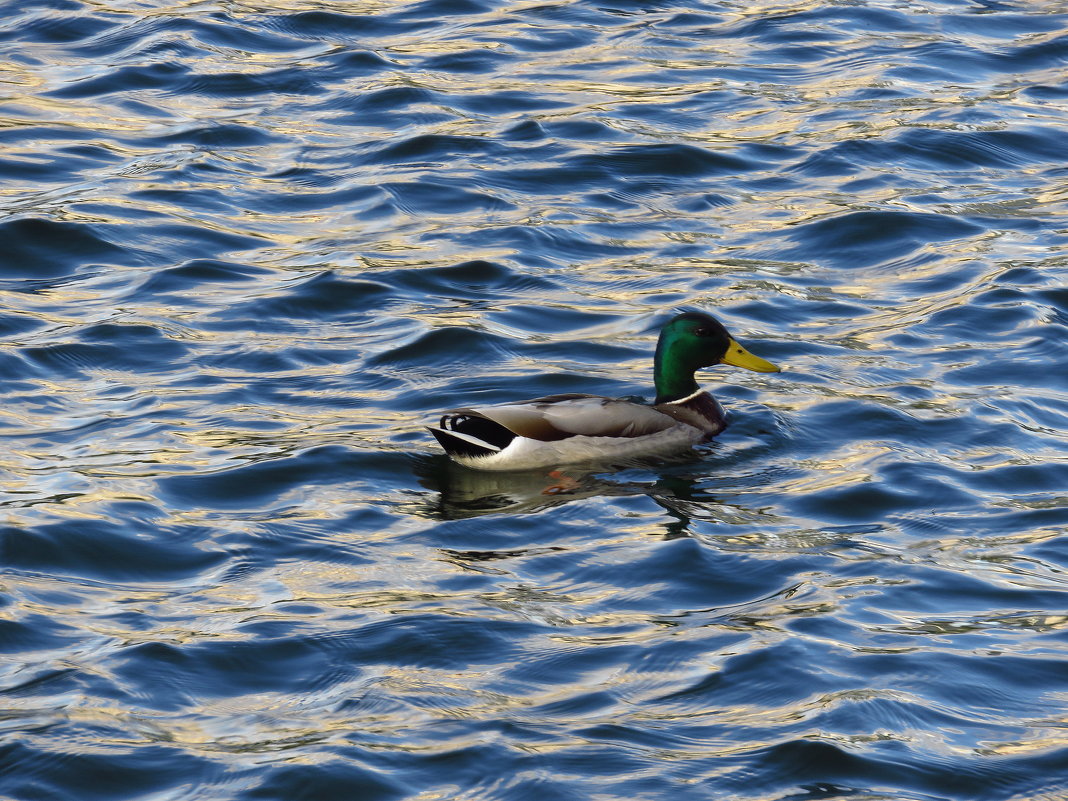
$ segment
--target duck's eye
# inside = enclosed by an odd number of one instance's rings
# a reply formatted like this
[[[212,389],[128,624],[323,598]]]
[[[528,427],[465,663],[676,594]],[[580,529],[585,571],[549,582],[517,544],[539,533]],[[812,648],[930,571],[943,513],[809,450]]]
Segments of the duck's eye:
[[[706,337],[710,336],[712,332],[706,328],[698,328],[694,330],[694,334],[699,337]]]

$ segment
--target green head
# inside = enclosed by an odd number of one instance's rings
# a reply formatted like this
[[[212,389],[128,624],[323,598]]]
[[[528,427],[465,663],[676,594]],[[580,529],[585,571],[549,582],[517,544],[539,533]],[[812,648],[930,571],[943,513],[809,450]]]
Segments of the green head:
[[[655,403],[664,403],[687,397],[699,389],[693,374],[699,369],[720,364],[728,364],[759,372],[780,372],[780,367],[750,353],[733,339],[721,323],[709,315],[696,312],[687,312],[674,317],[661,331],[655,355],[654,374],[657,395]]]

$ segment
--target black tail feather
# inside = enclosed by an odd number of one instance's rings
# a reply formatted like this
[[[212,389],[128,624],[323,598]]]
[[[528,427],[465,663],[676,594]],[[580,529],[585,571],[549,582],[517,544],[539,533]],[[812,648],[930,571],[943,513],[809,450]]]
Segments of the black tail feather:
[[[444,429],[433,427],[427,427],[448,455],[453,456],[479,457],[493,455],[499,449],[480,445],[472,439],[466,438]]]
[[[469,414],[453,414],[443,416],[439,428],[432,427],[428,428],[449,456],[488,456],[506,448],[516,436],[513,432],[490,419]]]
[[[453,414],[442,417],[441,428],[452,431],[456,431],[473,437],[499,449],[503,449],[511,443],[516,434],[502,425],[490,419],[472,414]]]

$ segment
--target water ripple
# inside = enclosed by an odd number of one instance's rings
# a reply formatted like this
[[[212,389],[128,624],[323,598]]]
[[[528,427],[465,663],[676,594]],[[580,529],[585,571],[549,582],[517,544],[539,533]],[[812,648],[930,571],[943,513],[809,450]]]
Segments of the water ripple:
[[[0,529],[0,796],[30,798],[396,799],[655,798],[1057,799],[1065,795],[1065,592],[1068,296],[1064,289],[1064,9],[1055,3],[645,3],[496,4],[474,0],[304,6],[281,0],[227,7],[188,1],[105,7],[76,0],[0,3],[6,94],[0,105],[0,338],[3,525]],[[717,441],[676,459],[539,473],[481,475],[448,463],[421,428],[444,408],[568,391],[647,399],[656,332],[676,307],[714,310],[752,350],[786,366],[782,375],[711,371],[708,379],[733,421]]]

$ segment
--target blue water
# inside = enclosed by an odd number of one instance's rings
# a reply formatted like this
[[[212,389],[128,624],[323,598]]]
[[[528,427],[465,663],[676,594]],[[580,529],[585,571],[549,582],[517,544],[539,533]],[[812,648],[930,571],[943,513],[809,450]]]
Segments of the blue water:
[[[0,4],[0,396],[0,796],[20,801],[496,799],[790,799],[1053,801],[1068,798],[1068,192],[1068,8],[1052,0],[546,2],[258,2],[11,0]],[[422,426],[444,408],[569,391],[649,398],[657,328],[680,307],[712,310],[750,350],[787,368],[771,376],[718,367],[706,382],[733,417],[716,442],[680,459],[560,473],[478,474],[449,465]]]

